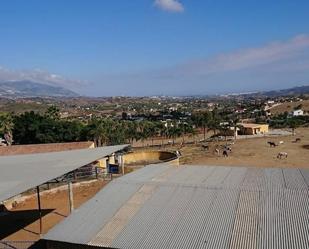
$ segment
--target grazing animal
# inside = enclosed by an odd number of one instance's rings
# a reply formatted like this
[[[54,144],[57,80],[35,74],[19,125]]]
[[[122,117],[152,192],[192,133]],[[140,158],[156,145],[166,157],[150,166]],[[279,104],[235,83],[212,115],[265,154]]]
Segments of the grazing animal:
[[[175,152],[177,156],[178,157],[182,156],[181,152],[177,150]]]
[[[224,151],[224,149],[227,150],[231,150],[231,144],[228,144],[228,143],[224,145],[220,145],[220,149],[221,147]]]
[[[296,138],[295,141],[296,143],[301,141],[301,138]]]
[[[202,147],[204,150],[208,150],[209,148],[209,146],[207,145],[202,145]]]
[[[220,150],[217,148],[216,147],[215,152],[218,156],[220,154]]]
[[[271,146],[269,147],[276,147],[278,145],[274,142],[270,141],[266,142]]]
[[[278,159],[287,158],[288,157],[288,153],[286,152],[279,152],[277,156]]]
[[[226,150],[227,150],[231,152],[232,152],[232,148],[228,146],[227,145]]]

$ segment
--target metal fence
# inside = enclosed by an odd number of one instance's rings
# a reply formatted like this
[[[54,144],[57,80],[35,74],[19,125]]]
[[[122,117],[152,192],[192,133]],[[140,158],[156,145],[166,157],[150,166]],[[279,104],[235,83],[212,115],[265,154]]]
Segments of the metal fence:
[[[0,249],[27,249],[31,247],[37,241],[0,241]]]
[[[99,168],[100,167],[95,167],[91,165],[87,165],[80,168],[67,174],[64,176],[64,180],[69,181],[80,180],[92,178],[104,178],[110,175],[105,172],[105,169]]]

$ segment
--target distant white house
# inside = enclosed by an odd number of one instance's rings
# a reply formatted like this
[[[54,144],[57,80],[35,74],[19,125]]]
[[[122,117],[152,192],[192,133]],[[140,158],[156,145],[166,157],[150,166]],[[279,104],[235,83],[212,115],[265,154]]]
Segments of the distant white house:
[[[292,111],[291,115],[292,113],[292,116],[303,116],[304,115],[304,111],[300,109]]]

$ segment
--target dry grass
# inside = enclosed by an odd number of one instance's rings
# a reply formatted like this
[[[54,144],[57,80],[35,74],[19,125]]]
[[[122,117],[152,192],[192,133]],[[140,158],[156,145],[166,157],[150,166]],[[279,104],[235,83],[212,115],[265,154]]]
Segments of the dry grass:
[[[276,106],[270,109],[270,112],[274,115],[280,114],[286,112],[290,112],[294,110],[294,108],[300,105],[302,105],[302,110],[309,112],[309,100],[303,100],[305,101],[291,102],[287,102],[280,104],[282,105]]]
[[[214,153],[214,150],[219,143],[211,143],[209,151],[205,151],[200,144],[187,146],[181,149],[183,157],[181,159],[181,164],[219,165],[236,166],[274,167],[278,167],[305,168],[309,168],[309,153],[308,149],[309,145],[309,128],[299,128],[297,131],[296,136],[289,136],[273,138],[257,138],[238,140],[232,147],[232,152],[230,153],[228,158],[224,158],[221,152],[219,156]],[[270,148],[266,141],[275,141],[277,144],[280,140],[285,143],[274,148]],[[288,152],[288,158],[279,160],[276,156],[280,152]],[[299,143],[295,143],[294,141],[296,137],[302,138]],[[224,144],[224,141],[220,143]]]

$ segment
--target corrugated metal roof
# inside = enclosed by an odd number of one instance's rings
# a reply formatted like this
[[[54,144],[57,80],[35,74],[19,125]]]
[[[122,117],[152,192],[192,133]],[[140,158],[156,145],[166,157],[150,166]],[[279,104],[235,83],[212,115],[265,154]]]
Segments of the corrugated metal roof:
[[[151,165],[113,181],[105,188],[99,192],[96,196],[49,232],[44,238],[48,240],[62,241],[106,247],[125,248],[309,248],[309,195],[308,190],[309,170],[269,168],[263,169],[259,168],[207,166],[170,166],[162,163],[161,165]]]
[[[3,201],[36,186],[37,186],[90,163],[96,160],[111,154],[116,151],[124,149],[127,145],[121,145],[119,146],[111,146],[89,149],[73,150],[69,151],[46,153],[33,154],[9,156],[0,156],[0,201]]]

